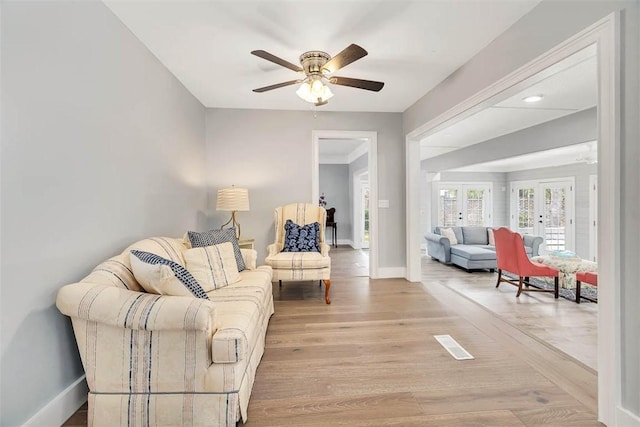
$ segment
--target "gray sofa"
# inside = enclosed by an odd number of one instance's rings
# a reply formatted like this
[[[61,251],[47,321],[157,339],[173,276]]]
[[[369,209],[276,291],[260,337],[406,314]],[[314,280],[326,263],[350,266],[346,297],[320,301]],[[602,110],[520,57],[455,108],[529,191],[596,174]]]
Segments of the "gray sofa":
[[[455,233],[458,244],[452,246],[448,238],[440,235],[440,227],[435,227],[433,231],[424,235],[427,242],[427,254],[434,259],[446,264],[455,264],[467,270],[486,269],[493,271],[497,269],[495,247],[489,243],[488,227],[450,227]],[[543,238],[539,236],[523,235],[525,249],[529,257],[538,256],[539,246],[543,243]]]

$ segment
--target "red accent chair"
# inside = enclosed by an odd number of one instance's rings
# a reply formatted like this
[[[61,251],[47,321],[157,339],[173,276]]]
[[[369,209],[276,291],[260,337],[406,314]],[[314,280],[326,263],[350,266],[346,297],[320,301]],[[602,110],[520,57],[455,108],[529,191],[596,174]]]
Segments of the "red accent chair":
[[[498,274],[497,288],[501,282],[506,282],[518,287],[516,297],[519,297],[522,292],[553,292],[556,299],[559,297],[559,273],[557,269],[537,263],[531,261],[528,257],[525,250],[523,240],[521,235],[503,227],[498,229],[494,230],[494,234]],[[554,289],[542,289],[535,287],[531,288],[528,286],[534,286],[529,281],[530,277],[554,277]],[[519,276],[519,280],[517,282],[511,278],[503,277],[503,270]],[[523,283],[527,287],[523,290]]]
[[[575,302],[579,304],[581,298],[585,298],[586,299],[593,302],[598,302],[596,300],[586,297],[581,297],[581,283],[583,282],[594,286],[598,286],[598,276],[597,272],[576,272],[576,298]]]

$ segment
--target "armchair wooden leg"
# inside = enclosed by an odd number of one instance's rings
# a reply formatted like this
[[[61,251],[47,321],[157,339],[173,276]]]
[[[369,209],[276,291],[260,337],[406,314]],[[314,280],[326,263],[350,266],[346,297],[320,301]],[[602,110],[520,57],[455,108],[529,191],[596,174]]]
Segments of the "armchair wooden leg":
[[[331,282],[329,279],[325,279],[327,280],[324,280],[325,286],[325,300],[326,304],[331,304],[331,299],[329,295],[330,290]]]
[[[501,281],[502,270],[500,269],[498,269],[498,277],[496,285],[496,288],[498,288]]]
[[[279,287],[282,287],[282,280],[279,280]]]
[[[554,279],[554,298],[557,299],[559,298],[559,278],[557,275]]]
[[[516,296],[517,297],[519,297],[522,291],[523,281],[523,276],[519,276],[518,289]]]
[[[580,304],[581,283],[581,281],[580,280],[576,280],[576,297],[575,302],[578,304]]]

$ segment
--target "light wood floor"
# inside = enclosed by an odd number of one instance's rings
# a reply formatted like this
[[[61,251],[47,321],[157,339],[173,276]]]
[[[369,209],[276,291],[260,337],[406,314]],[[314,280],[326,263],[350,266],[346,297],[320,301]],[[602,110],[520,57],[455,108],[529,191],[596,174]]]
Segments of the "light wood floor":
[[[513,310],[495,315],[485,307],[491,304],[480,288],[489,287],[507,303],[516,299],[513,287],[494,290],[489,274],[470,273],[426,261],[422,283],[410,283],[400,279],[373,280],[352,275],[349,264],[366,264],[366,253],[340,247],[332,250],[332,305],[323,304],[324,290],[315,283],[286,283],[280,288],[274,284],[275,313],[269,324],[265,354],[259,366],[249,407],[248,427],[269,426],[525,426],[557,425],[596,426],[597,378],[594,370],[548,344],[514,320],[528,311],[540,322],[558,323],[558,313],[566,305],[545,295],[523,298],[513,304],[526,308],[522,314]],[[437,334],[450,334],[474,356],[475,360],[455,361],[432,337]],[[69,425],[86,425],[86,411],[79,411]],[[477,302],[461,294],[463,285],[468,282],[469,291],[475,291]],[[553,320],[544,319],[546,310],[551,310]]]

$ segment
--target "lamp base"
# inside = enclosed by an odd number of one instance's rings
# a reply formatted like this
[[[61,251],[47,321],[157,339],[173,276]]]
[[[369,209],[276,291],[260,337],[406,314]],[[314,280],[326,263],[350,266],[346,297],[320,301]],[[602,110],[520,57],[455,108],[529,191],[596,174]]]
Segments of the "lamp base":
[[[231,222],[231,226],[235,229],[235,233],[238,240],[240,240],[240,235],[241,231],[240,228],[240,224],[236,219],[235,215],[236,211],[232,211],[231,218],[224,224],[220,227],[220,230],[223,230],[225,226],[229,225]]]

